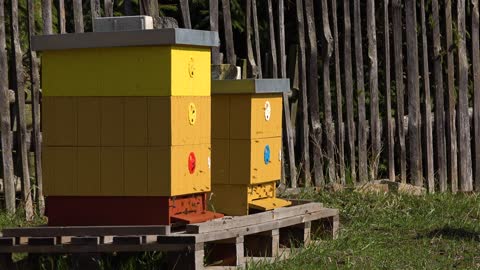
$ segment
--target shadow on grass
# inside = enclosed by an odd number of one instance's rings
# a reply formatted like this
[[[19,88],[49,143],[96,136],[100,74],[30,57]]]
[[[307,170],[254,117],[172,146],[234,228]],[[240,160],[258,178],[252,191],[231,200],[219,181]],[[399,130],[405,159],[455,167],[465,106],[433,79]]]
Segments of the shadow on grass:
[[[444,228],[435,229],[429,232],[421,234],[418,234],[417,239],[424,238],[438,238],[440,237],[445,239],[454,240],[474,240],[480,242],[480,232],[466,229],[458,228],[446,227],[442,227]]]

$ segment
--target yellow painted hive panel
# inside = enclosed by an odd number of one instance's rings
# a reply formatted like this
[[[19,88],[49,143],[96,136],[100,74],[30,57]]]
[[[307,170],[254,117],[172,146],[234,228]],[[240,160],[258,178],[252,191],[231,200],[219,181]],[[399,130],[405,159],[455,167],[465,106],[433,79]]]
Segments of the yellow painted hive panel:
[[[255,184],[269,182],[279,180],[281,177],[281,137],[276,137],[274,138],[269,138],[249,140],[230,140],[229,157],[230,164],[229,167],[229,184]],[[213,153],[214,158],[217,154]],[[214,153],[216,151],[214,147]],[[216,172],[213,173],[215,176]]]
[[[79,49],[48,51],[42,52],[42,87],[44,96],[187,96],[191,95],[200,96],[210,96],[210,49],[192,46],[145,46],[143,47],[126,47]]]
[[[224,139],[228,138],[235,139],[250,139],[274,137],[282,136],[282,113],[283,107],[281,94],[242,94],[222,95],[218,94],[212,96],[212,138]]]
[[[211,98],[207,96],[183,96],[181,97],[44,97],[43,110],[43,133],[44,145],[51,146],[129,146],[133,147],[199,144],[209,144],[211,129]]]
[[[212,184],[212,200],[210,209],[224,214],[236,216],[237,215],[247,215],[249,212],[249,203],[259,199],[271,198],[275,198],[275,182],[270,182],[268,183],[253,185],[240,185],[218,184]]]
[[[196,145],[148,147],[43,147],[44,155],[43,161],[45,196],[174,196],[211,191],[210,178],[210,144]]]

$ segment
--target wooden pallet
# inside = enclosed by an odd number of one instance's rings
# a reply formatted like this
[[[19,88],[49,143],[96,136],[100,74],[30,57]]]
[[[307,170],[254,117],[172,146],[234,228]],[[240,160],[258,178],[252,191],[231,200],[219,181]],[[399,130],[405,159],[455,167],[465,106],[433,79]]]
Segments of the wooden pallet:
[[[269,258],[274,258],[282,255],[281,248],[288,248],[301,246],[309,243],[312,233],[322,231],[335,239],[338,231],[339,221],[339,211],[335,209],[325,208],[320,203],[302,202],[295,201],[292,206],[246,216],[226,217],[202,223],[187,225],[183,227],[159,226],[120,226],[88,227],[39,227],[4,229],[0,238],[0,269],[9,269],[13,266],[11,258],[12,253],[47,254],[70,254],[74,255],[85,254],[92,256],[101,253],[126,252],[160,251],[167,252],[167,263],[170,269],[205,269],[205,264],[216,268],[242,266],[258,257]]]

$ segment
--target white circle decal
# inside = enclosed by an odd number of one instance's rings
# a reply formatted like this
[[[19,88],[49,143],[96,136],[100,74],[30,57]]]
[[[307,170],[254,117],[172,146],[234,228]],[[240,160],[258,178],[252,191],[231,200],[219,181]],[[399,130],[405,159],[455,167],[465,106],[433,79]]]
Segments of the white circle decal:
[[[269,101],[266,101],[264,106],[265,114],[265,120],[268,121],[270,120],[271,114],[271,106]]]

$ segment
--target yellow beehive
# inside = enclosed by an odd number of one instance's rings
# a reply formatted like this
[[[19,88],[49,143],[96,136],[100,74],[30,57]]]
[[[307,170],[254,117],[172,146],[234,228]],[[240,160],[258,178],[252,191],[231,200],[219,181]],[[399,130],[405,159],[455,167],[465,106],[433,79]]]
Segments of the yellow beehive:
[[[231,215],[239,215],[248,214],[248,209],[267,210],[288,205],[289,202],[275,198],[275,182],[281,178],[282,146],[282,92],[289,90],[289,81],[285,79],[265,79],[261,80],[220,80],[212,82],[212,187],[215,210]]]
[[[162,29],[160,30],[72,34],[35,37],[33,46],[35,50],[42,51],[43,127],[43,148],[44,188],[46,196],[176,196],[210,191],[211,114],[210,81],[210,47],[218,45],[218,35],[213,32],[178,29]]]

